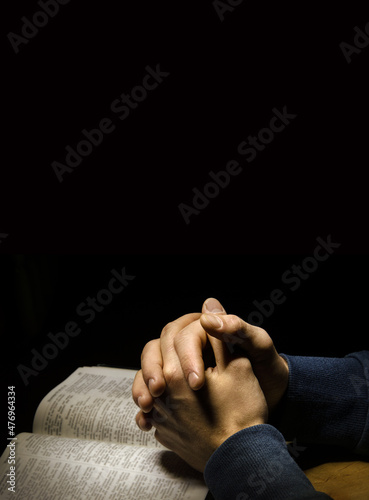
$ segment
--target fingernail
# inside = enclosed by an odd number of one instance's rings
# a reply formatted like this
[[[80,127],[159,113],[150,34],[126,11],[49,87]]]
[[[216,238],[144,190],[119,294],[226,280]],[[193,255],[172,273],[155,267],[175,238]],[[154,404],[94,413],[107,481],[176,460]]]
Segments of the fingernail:
[[[139,396],[137,400],[138,404],[138,405],[142,410],[141,402],[140,404],[140,400],[142,400],[142,396]]]
[[[209,312],[214,313],[218,313],[225,312],[224,308],[223,307],[217,299],[211,298],[205,302],[205,309]]]
[[[199,377],[195,372],[191,372],[188,377],[188,380],[190,387],[195,387],[197,384]]]
[[[223,323],[219,316],[214,315],[210,315],[206,314],[204,316],[208,324],[212,327],[216,329],[217,329],[223,326]]]
[[[152,393],[153,389],[152,385],[153,385],[154,382],[155,384],[155,380],[154,378],[150,378],[148,382],[148,386],[151,393]]]
[[[151,430],[152,429],[152,425],[151,422],[145,422],[144,427],[144,431],[146,431],[146,432]]]

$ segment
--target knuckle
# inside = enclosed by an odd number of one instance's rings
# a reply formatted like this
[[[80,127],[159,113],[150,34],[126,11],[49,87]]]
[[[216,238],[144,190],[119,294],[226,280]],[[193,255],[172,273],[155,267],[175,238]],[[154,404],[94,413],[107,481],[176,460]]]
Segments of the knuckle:
[[[163,374],[166,382],[168,385],[176,383],[179,379],[178,370],[177,368],[169,366],[164,366],[163,370]]]
[[[251,372],[252,370],[252,366],[250,360],[246,357],[239,357],[234,360],[234,366],[236,369],[243,370],[247,372]]]
[[[232,314],[227,316],[227,321],[232,330],[239,331],[241,330],[243,326],[243,322],[241,318],[239,316],[233,315]]]
[[[269,336],[266,331],[266,330],[260,327],[254,326],[255,330],[259,336]]]
[[[150,340],[144,347],[141,354],[141,363],[147,355],[148,353],[148,351],[150,351],[156,346],[157,342],[160,339],[152,339],[154,340]]]
[[[230,331],[229,334],[231,341],[236,343],[240,343],[247,338],[247,335],[245,331],[245,326],[243,320],[239,317],[235,315],[229,315],[227,320],[228,326]]]
[[[274,344],[272,339],[267,332],[263,328],[257,327],[257,333],[261,343],[264,350],[268,350],[269,351],[274,350]]]
[[[161,335],[161,337],[166,336],[170,333],[173,328],[173,322],[168,322],[170,323],[166,324],[162,330]]]
[[[236,315],[232,314],[227,315],[227,317],[232,324],[233,322],[236,326],[240,326],[240,324],[242,321],[240,317]]]

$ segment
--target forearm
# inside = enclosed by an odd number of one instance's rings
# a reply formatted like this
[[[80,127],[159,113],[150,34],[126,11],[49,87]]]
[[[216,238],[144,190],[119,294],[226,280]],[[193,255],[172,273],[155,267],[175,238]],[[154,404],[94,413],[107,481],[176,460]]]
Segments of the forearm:
[[[289,498],[296,500],[321,500],[331,498],[324,494],[316,492],[309,480],[291,457],[281,433],[267,423],[247,428],[235,434],[226,440],[213,454],[207,463],[204,473],[205,480],[215,500],[246,500],[256,498],[260,500],[284,500]]]
[[[369,381],[369,352],[364,351],[342,358],[330,358],[306,357],[282,355],[288,362],[290,375],[288,389],[281,403],[276,417],[273,423],[283,434],[287,440],[296,439],[301,442],[316,444],[338,445],[359,454],[369,455],[369,399],[368,395]]]

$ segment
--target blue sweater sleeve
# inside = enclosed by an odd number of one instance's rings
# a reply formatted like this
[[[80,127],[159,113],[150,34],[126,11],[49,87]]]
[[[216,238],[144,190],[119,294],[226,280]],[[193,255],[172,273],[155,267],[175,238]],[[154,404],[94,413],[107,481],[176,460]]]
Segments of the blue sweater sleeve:
[[[351,354],[343,358],[329,358],[294,356],[281,355],[287,360],[290,372],[288,389],[280,405],[279,414],[273,423],[283,434],[287,440],[295,440],[311,444],[317,444],[338,445],[358,454],[369,456],[369,350]]]
[[[327,495],[315,491],[308,479],[289,454],[285,441],[297,439],[299,442],[340,445],[362,455],[369,455],[369,351],[364,351],[348,355],[344,358],[329,358],[290,356],[283,355],[288,362],[290,371],[288,389],[281,403],[276,423],[279,430],[267,424],[250,427],[235,434],[225,441],[212,455],[206,465],[204,473],[205,480],[211,492],[216,500],[247,500],[255,498],[259,500],[280,499],[311,500],[330,499]]]
[[[289,454],[285,441],[281,433],[271,425],[264,424],[247,428],[238,432],[229,438],[215,451],[206,464],[204,476],[207,485],[216,500],[273,500],[297,499],[302,500],[325,500],[331,498],[323,493],[316,492],[311,483]]]

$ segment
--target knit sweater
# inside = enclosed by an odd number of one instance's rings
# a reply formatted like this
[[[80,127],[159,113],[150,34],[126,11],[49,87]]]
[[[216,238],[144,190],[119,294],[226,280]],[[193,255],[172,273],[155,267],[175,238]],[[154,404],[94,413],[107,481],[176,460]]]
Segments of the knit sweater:
[[[369,456],[369,351],[361,351],[342,358],[332,358],[293,356],[281,355],[287,360],[289,367],[289,384],[278,411],[278,416],[273,423],[253,426],[242,430],[228,438],[212,455],[206,464],[204,475],[206,483],[215,500],[284,500],[288,499],[301,500],[322,500],[331,498],[326,494],[317,492],[291,455],[285,441],[294,440],[299,443],[312,444],[338,445],[359,455]]]

